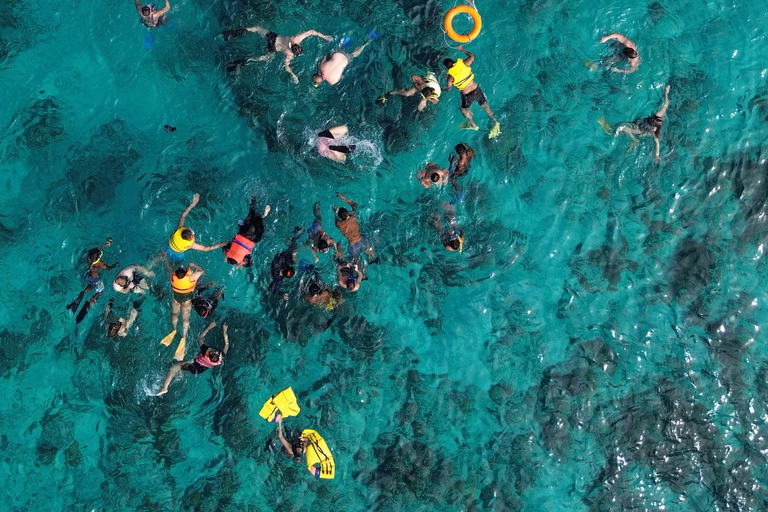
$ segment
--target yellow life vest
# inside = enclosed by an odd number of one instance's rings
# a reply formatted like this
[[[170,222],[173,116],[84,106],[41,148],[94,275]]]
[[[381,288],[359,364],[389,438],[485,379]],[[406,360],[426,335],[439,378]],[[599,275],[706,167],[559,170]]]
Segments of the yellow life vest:
[[[306,438],[308,441],[306,448],[306,463],[309,470],[316,464],[320,464],[320,479],[333,479],[335,475],[335,463],[329,448],[323,438],[314,430],[308,429],[303,429],[301,436]]]
[[[284,417],[297,416],[300,411],[295,394],[290,386],[269,398],[260,411],[259,415],[268,421],[272,422],[278,412]]]
[[[474,76],[470,67],[465,65],[463,59],[458,59],[452,67],[448,69],[448,73],[453,79],[453,85],[457,87],[461,91],[473,80]]]
[[[195,290],[196,282],[190,281],[190,277],[192,273],[192,269],[188,269],[187,272],[183,278],[178,278],[174,272],[171,276],[171,282],[173,291],[179,293],[183,294],[190,293]]]
[[[169,237],[168,244],[172,250],[178,253],[182,253],[187,250],[195,243],[194,234],[192,240],[185,240],[181,234],[184,229],[183,227],[178,229]]]

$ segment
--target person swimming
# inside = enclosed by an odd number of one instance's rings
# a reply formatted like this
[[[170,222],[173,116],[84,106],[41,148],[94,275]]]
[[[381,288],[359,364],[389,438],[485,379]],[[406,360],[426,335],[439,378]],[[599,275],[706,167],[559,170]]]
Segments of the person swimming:
[[[169,385],[175,376],[181,371],[187,371],[194,375],[198,375],[218,366],[222,365],[224,357],[228,351],[230,342],[228,336],[228,327],[226,323],[222,327],[222,332],[224,343],[223,349],[219,350],[209,347],[205,343],[205,337],[212,328],[216,327],[216,321],[210,323],[204,331],[200,334],[198,339],[199,347],[199,352],[193,360],[179,361],[173,364],[169,370],[162,387],[154,396],[161,396],[168,392]]]
[[[208,252],[222,247],[228,243],[227,241],[221,242],[211,246],[204,246],[196,242],[195,234],[193,230],[185,226],[185,220],[190,211],[199,203],[199,194],[194,194],[193,198],[188,207],[184,210],[179,219],[176,230],[172,233],[168,239],[164,253],[167,261],[173,269],[179,266],[184,262],[185,257],[184,252],[191,249]]]
[[[337,245],[336,250],[336,256],[335,260],[336,264],[337,281],[339,286],[351,292],[355,292],[359,290],[361,282],[367,279],[363,268],[358,259],[351,261],[346,260],[341,250]]]
[[[173,292],[171,321],[172,327],[172,331],[161,340],[161,344],[168,346],[173,342],[177,329],[179,315],[180,311],[182,315],[182,336],[174,357],[178,360],[182,360],[184,356],[186,348],[185,344],[190,322],[190,315],[192,307],[192,301],[196,287],[201,277],[204,273],[203,269],[193,263],[189,263],[188,268],[181,266],[174,270],[169,267],[171,284]]]
[[[137,318],[141,305],[139,301],[134,301],[127,320],[122,317],[118,317],[113,313],[114,299],[111,298],[105,311],[103,322],[106,328],[108,338],[125,337]]]
[[[113,281],[113,289],[119,293],[125,294],[130,293],[144,294],[149,288],[149,283],[147,278],[151,278],[155,276],[154,272],[140,265],[132,265],[121,270]]]
[[[441,242],[446,249],[450,251],[457,251],[462,252],[465,238],[464,230],[457,225],[455,217],[455,209],[454,205],[444,202],[442,205],[444,212],[443,216],[448,225],[448,229],[445,229],[438,213],[433,216],[431,224],[438,234]]]
[[[299,84],[299,79],[292,69],[290,64],[294,57],[301,55],[303,51],[301,44],[307,37],[314,36],[322,38],[328,42],[332,41],[331,37],[323,34],[314,30],[309,30],[293,36],[280,36],[274,32],[270,31],[259,26],[230,30],[223,31],[224,40],[227,41],[250,32],[257,32],[265,38],[267,45],[267,54],[255,59],[240,59],[228,66],[228,72],[234,71],[247,62],[259,62],[269,60],[278,52],[282,52],[285,56],[284,61],[284,68],[291,76],[295,84]]]
[[[302,277],[299,288],[302,298],[313,306],[325,308],[326,310],[330,311],[338,307],[343,301],[342,297],[338,290],[331,290],[329,286],[323,282],[319,275],[315,272],[310,274],[306,274]]]
[[[247,267],[252,266],[252,251],[254,250],[255,244],[261,241],[264,231],[264,226],[263,219],[267,217],[271,209],[268,204],[261,215],[255,211],[255,197],[250,200],[249,212],[245,220],[239,222],[238,233],[233,239],[222,248],[225,254],[226,262],[232,265]]]
[[[283,291],[282,286],[286,279],[291,279],[295,274],[295,268],[298,250],[297,240],[303,229],[297,225],[294,229],[293,235],[288,245],[288,248],[276,254],[272,261],[270,270],[272,279],[268,287],[269,292],[278,295],[282,295],[284,299],[288,300],[288,294]]]
[[[165,0],[165,6],[161,10],[156,10],[154,6],[150,4],[142,6],[141,0],[135,0],[135,6],[140,16],[140,22],[149,28],[153,28],[158,26],[167,24],[167,19],[165,15],[170,9],[169,0]]]
[[[443,186],[449,182],[450,173],[448,168],[443,169],[436,163],[430,162],[417,174],[417,178],[422,185],[426,188],[429,188],[433,186]]]
[[[401,90],[393,89],[378,98],[375,103],[382,108],[390,96],[395,95],[406,97],[411,97],[419,93],[419,103],[417,107],[417,111],[423,111],[426,107],[428,103],[437,104],[439,100],[442,90],[433,72],[429,72],[422,77],[415,74],[411,75],[412,85],[409,89]]]
[[[585,63],[590,67],[590,71],[594,71],[600,66],[608,68],[614,72],[628,74],[635,72],[638,68],[640,63],[640,59],[634,42],[622,35],[617,33],[613,33],[599,39],[601,44],[610,41],[616,41],[618,51],[608,57],[603,59],[600,63],[589,62]],[[630,67],[624,68],[619,68],[614,65],[623,62],[628,62]]]
[[[352,207],[352,212],[343,207],[338,208],[334,207],[335,215],[335,225],[341,232],[348,241],[348,252],[351,256],[356,257],[360,255],[363,251],[372,258],[376,258],[373,248],[368,239],[360,233],[360,228],[357,216],[357,210],[358,204],[337,192],[337,196]]]
[[[86,258],[88,269],[85,274],[86,286],[71,303],[69,303],[65,308],[73,313],[76,313],[83,299],[88,292],[95,289],[98,292],[84,306],[76,318],[76,324],[79,324],[85,317],[91,307],[95,304],[104,288],[100,274],[101,270],[110,270],[115,268],[120,263],[118,262],[112,265],[108,265],[102,261],[103,249],[112,244],[112,238],[108,237],[102,245],[88,251]]]
[[[322,226],[322,216],[319,202],[315,202],[313,206],[314,222],[307,231],[308,238],[307,241],[313,254],[314,262],[318,264],[319,260],[316,253],[327,253],[331,247],[337,248],[336,240],[328,236]]]
[[[201,318],[207,318],[214,313],[218,305],[219,300],[224,300],[224,293],[223,289],[219,289],[208,295],[204,295],[204,292],[212,287],[212,283],[210,283],[204,287],[196,288],[194,297],[192,300],[192,308]]]
[[[471,65],[475,59],[474,54],[465,50],[460,44],[457,49],[463,52],[467,56],[466,60],[460,59],[454,61],[451,59],[446,59],[442,62],[448,70],[448,75],[446,87],[443,91],[447,92],[455,85],[461,94],[461,112],[468,121],[459,126],[463,129],[477,130],[480,128],[475,124],[470,108],[473,102],[477,101],[480,106],[494,122],[494,124],[489,133],[489,138],[493,138],[501,134],[500,125],[487,103],[486,97],[481,89],[474,79],[474,74],[471,69]]]
[[[338,140],[344,137],[348,134],[348,127],[345,125],[339,125],[323,131],[317,134],[316,146],[319,154],[324,157],[339,163],[345,163],[347,156],[355,151],[357,145],[351,144],[340,144]]]
[[[639,141],[636,135],[643,136],[653,136],[655,145],[655,160],[657,163],[660,159],[660,135],[664,120],[664,116],[669,106],[669,94],[670,86],[666,85],[664,92],[664,102],[661,108],[654,114],[644,118],[640,118],[630,122],[623,122],[618,124],[613,130],[603,117],[598,120],[606,134],[618,137],[622,132],[627,134],[632,138],[632,143],[628,150],[633,149]]]
[[[312,76],[314,87],[317,87],[326,80],[330,85],[334,85],[340,81],[345,70],[351,60],[359,56],[363,50],[373,39],[372,37],[362,45],[354,50],[351,54],[341,51],[336,51],[325,57],[323,59],[318,66],[318,72]]]

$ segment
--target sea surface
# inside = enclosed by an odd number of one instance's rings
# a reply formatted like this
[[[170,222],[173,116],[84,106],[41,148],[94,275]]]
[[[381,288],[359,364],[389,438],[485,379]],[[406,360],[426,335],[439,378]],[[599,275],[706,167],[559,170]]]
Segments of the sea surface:
[[[484,25],[478,39],[465,45],[477,57],[472,67],[503,132],[489,141],[490,120],[476,103],[472,108],[480,131],[461,131],[460,97],[455,88],[420,114],[414,98],[393,97],[380,109],[373,100],[391,88],[408,88],[411,73],[435,72],[444,84],[443,59],[463,56],[443,34],[442,19],[454,3],[433,1],[173,0],[167,26],[147,30],[130,1],[21,0],[0,8],[0,336],[0,509],[10,511],[671,511],[768,511],[768,351],[765,332],[767,307],[768,181],[768,5],[763,1],[476,1]],[[206,246],[233,237],[252,197],[272,209],[250,270],[229,267],[219,251],[187,253],[225,293],[205,342],[221,347],[221,324],[228,323],[231,347],[222,366],[198,376],[183,372],[164,397],[156,397],[175,350],[158,342],[170,329],[171,288],[162,262],[127,338],[108,339],[101,319],[109,298],[123,317],[136,297],[112,292],[111,281],[123,266],[149,263],[162,249],[194,192],[202,198],[186,220]],[[360,223],[379,257],[360,288],[333,311],[315,309],[300,298],[297,277],[286,286],[288,299],[269,293],[270,261],[289,245],[295,226],[309,228],[318,201],[329,236],[344,239],[332,223],[337,191],[358,202]],[[257,414],[267,397],[291,385],[303,410],[284,424],[318,430],[336,458],[335,480],[315,480],[304,467],[274,452],[275,427]],[[450,187],[424,189],[415,175],[430,160],[446,166],[453,147],[461,141],[476,150],[455,215],[467,236],[461,253],[444,250],[430,220],[457,196]],[[221,31],[257,24],[285,35],[313,29],[334,37],[333,43],[310,37],[293,66],[301,81],[294,86],[279,57],[226,73],[229,62],[266,53],[265,42],[257,33],[224,42]],[[108,238],[115,240],[104,252],[106,290],[80,325],[65,307],[85,287],[85,253]],[[597,123],[603,117],[612,125],[650,115],[662,105],[664,86],[672,86],[656,164],[651,139],[612,138]],[[311,76],[319,60],[348,37],[347,51],[365,42],[372,29],[378,34],[334,86],[312,87]],[[588,69],[614,50],[598,40],[615,31],[635,41],[642,63],[633,75]],[[313,143],[318,131],[346,123],[359,148],[344,166],[319,157]],[[209,321],[192,314],[188,356]],[[333,285],[336,265],[322,254],[316,271]],[[456,28],[469,31],[469,19],[457,18]],[[304,246],[297,257],[312,261]]]

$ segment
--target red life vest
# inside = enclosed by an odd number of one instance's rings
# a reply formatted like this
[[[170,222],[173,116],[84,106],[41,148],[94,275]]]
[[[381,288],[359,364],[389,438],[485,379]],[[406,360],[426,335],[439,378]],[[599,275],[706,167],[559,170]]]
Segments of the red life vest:
[[[246,256],[251,254],[254,248],[255,243],[239,234],[237,234],[230,244],[230,248],[225,254],[226,257],[235,261],[240,265],[242,265]]]
[[[207,354],[198,354],[195,358],[195,360],[198,364],[207,368],[212,368],[216,366],[221,365],[223,359],[220,354],[218,361],[214,362],[208,358]]]

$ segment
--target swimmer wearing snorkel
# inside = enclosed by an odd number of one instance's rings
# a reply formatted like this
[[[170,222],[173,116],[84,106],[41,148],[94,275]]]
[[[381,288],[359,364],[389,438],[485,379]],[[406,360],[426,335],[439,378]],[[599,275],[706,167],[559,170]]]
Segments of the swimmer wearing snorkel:
[[[621,34],[613,33],[599,39],[601,44],[612,40],[616,41],[619,47],[617,52],[601,61],[600,64],[592,62],[586,62],[592,72],[600,66],[610,68],[610,70],[617,73],[630,74],[636,71],[640,65],[640,60],[635,43]],[[614,65],[626,61],[630,66],[626,68],[619,68]]]
[[[428,103],[437,104],[439,100],[442,90],[433,72],[429,72],[423,77],[415,74],[411,75],[412,85],[409,89],[401,90],[393,89],[378,98],[375,103],[382,108],[390,96],[395,95],[406,97],[411,97],[419,93],[419,103],[416,109],[421,112],[425,109]]]
[[[460,90],[461,96],[461,112],[468,121],[460,125],[460,129],[478,130],[480,128],[475,124],[470,107],[475,100],[494,122],[488,136],[490,138],[495,138],[501,133],[500,126],[489,106],[485,95],[474,79],[474,74],[470,67],[476,57],[460,45],[456,47],[467,56],[466,60],[460,59],[456,61],[447,58],[442,62],[447,69],[448,76],[444,92],[450,91],[453,86]]]
[[[369,39],[364,44],[357,48],[350,54],[339,51],[333,52],[322,60],[318,66],[318,72],[313,75],[313,79],[314,87],[317,87],[326,80],[330,85],[334,85],[340,81],[344,71],[351,60],[359,56],[363,50],[373,39]]]
[[[150,4],[142,6],[141,0],[135,0],[135,7],[140,16],[140,22],[149,28],[165,25],[167,24],[167,19],[164,15],[170,10],[170,4],[168,0],[165,0],[165,6],[161,10],[156,10],[154,6]]]
[[[448,229],[445,229],[438,213],[434,214],[431,225],[439,235],[441,242],[448,251],[457,251],[462,252],[465,238],[464,230],[457,225],[455,217],[455,209],[454,205],[444,202],[442,205],[444,212],[444,216],[445,220],[448,224]]]

